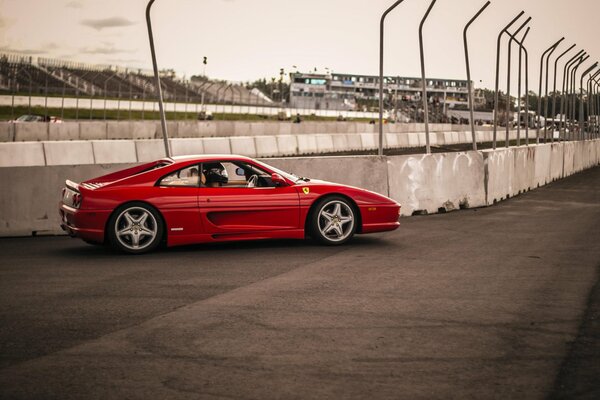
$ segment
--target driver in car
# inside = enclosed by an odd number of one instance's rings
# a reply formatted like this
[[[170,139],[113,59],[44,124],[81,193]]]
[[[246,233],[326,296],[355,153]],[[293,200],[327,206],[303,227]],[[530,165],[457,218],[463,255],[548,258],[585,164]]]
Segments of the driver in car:
[[[203,164],[203,183],[208,187],[219,187],[224,185],[228,183],[228,174],[224,166],[220,163],[210,163],[206,164]]]

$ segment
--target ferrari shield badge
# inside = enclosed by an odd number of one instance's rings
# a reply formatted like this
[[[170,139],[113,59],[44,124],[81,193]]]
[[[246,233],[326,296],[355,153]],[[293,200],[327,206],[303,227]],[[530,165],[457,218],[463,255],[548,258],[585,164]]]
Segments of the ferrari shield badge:
[[[304,194],[309,194],[310,190],[310,188],[308,187],[303,187],[302,189]]]

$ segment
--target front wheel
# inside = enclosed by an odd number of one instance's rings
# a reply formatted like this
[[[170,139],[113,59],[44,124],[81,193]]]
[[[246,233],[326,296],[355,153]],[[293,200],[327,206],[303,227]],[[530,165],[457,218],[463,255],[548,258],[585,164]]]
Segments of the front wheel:
[[[144,203],[131,203],[119,208],[111,217],[108,224],[109,236],[111,245],[117,249],[128,253],[137,254],[145,253],[154,249],[160,244],[163,234],[163,223],[161,217],[155,209]]]
[[[324,244],[329,245],[338,245],[343,244],[350,240],[356,231],[356,217],[353,205],[345,198],[338,196],[333,196],[322,199],[318,202],[310,219],[310,231],[315,239]]]

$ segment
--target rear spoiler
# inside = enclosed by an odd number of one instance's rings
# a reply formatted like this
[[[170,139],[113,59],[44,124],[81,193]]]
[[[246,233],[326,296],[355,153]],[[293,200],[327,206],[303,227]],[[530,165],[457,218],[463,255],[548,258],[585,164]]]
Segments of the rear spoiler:
[[[79,184],[70,180],[66,180],[65,183],[66,187],[76,192],[80,193],[80,189]]]

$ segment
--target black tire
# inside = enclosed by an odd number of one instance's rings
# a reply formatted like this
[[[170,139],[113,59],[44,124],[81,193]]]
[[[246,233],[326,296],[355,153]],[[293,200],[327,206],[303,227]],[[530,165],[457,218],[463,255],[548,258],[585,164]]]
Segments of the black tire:
[[[162,241],[164,233],[164,223],[161,215],[154,207],[142,202],[132,202],[121,206],[115,210],[108,221],[107,228],[107,236],[112,247],[120,251],[131,254],[141,254],[149,252],[159,246]]]
[[[353,236],[357,229],[358,219],[356,207],[347,198],[340,196],[328,196],[319,200],[315,205],[307,222],[308,227],[311,237],[320,243],[326,245],[341,245],[347,243]],[[339,205],[339,208],[335,208]]]

